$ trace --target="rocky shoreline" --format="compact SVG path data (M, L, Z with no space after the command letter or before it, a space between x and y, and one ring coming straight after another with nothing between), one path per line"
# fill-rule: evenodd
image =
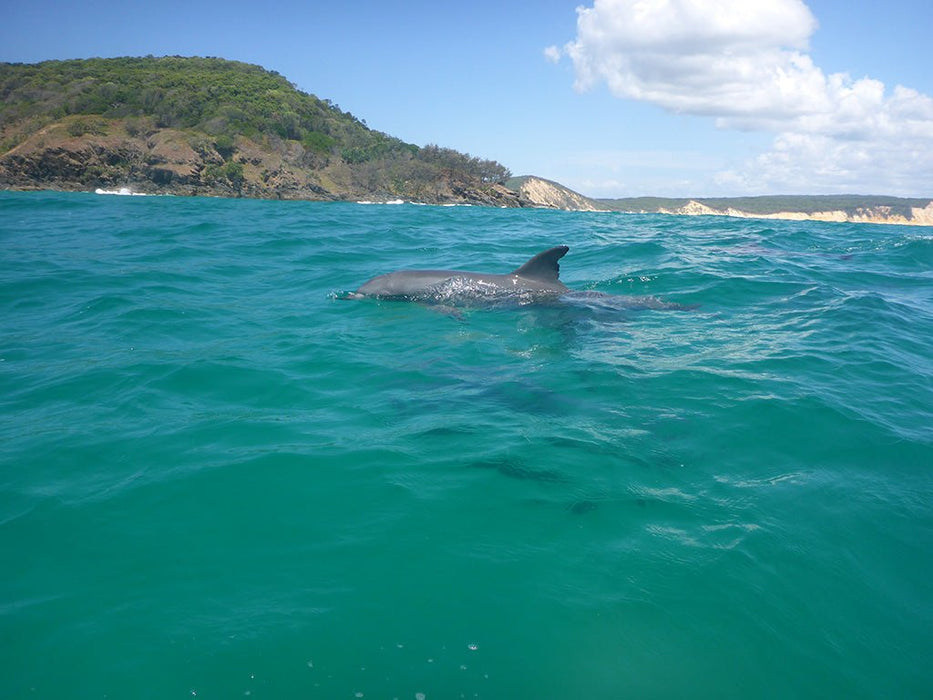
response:
M0 188L18 190L94 191L127 188L135 193L318 201L393 200L400 196L433 204L475 204L511 207L530 206L518 194L500 184L473 182L452 176L429 183L400 183L393 190L369 187L360 173L339 159L317 157L296 143L284 143L274 149L244 137L237 137L226 152L202 135L173 129L154 129L140 134L127 122L99 120L90 133L79 133L84 127L73 117L40 129L0 157Z
M738 218L933 226L933 200L923 206L865 205L848 210L751 212L733 206L713 207L693 199L677 207L639 207L590 199L555 182L532 176L514 178L505 183L481 183L450 177L417 186L401 182L391 190L366 186L357 172L338 159L320 159L312 164L313 156L296 143L275 150L244 137L237 137L226 152L204 136L174 129L156 129L137 133L131 123L99 121L87 133L74 126L78 121L73 117L40 129L0 157L0 188L15 190L103 191L184 196L210 196L289 200L390 202L401 199L429 204L462 204L514 208L524 207L596 212L651 213L690 216L725 216Z

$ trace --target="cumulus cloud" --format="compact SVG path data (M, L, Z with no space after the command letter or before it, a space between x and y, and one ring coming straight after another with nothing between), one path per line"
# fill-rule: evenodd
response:
M771 151L751 161L742 172L722 173L719 183L751 189L765 188L818 189L834 191L875 186L900 193L916 191L918 178L933 182L933 99L899 85L889 92L881 82L867 78L854 80L844 73L827 75L807 55L809 39L818 26L815 17L800 0L597 0L592 7L578 7L577 37L560 49L551 47L545 52L552 61L565 56L573 62L577 90L584 91L604 83L616 97L649 102L675 113L709 116L722 128L765 131L777 134Z
M559 48L555 46L551 46L544 49L544 55L546 59L553 63L558 63L561 56L561 52Z

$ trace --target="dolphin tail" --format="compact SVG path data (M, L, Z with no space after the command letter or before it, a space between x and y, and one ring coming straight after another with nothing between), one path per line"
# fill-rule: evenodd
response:
M534 279L552 283L559 283L559 261L569 250L569 246L557 246L536 255L511 273L527 279Z

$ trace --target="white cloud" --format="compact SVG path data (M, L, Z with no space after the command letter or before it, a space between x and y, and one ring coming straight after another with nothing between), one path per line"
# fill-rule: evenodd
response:
M577 38L558 51L552 46L545 52L552 62L565 55L574 63L577 90L584 91L604 82L616 97L649 102L672 112L713 117L718 127L776 133L772 150L752 160L741 172L722 173L718 183L748 190L780 188L784 191L843 191L851 188L913 195L933 181L933 99L901 85L888 92L883 83L867 78L852 80L847 74L824 74L805 51L818 23L802 0L595 0L594 6L578 8Z
M800 0L597 0L592 8L578 8L578 37L563 48L574 64L578 90L586 90L603 81L616 96L648 101L676 112L718 115L747 115L809 111L820 90L810 59L794 50L805 48L816 21Z

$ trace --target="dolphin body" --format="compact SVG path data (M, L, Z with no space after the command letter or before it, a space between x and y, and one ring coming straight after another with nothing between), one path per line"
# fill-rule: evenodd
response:
M528 302L556 298L570 290L559 281L559 261L570 249L566 246L558 246L537 254L520 267L507 274L494 274L453 270L402 270L378 276L365 283L351 296L355 298L370 297L381 299L449 303L464 302L472 299L492 301L509 299Z
M569 246L557 246L539 253L508 274L495 274L454 270L402 270L375 277L344 297L352 299L371 298L402 301L412 301L451 307L492 306L523 306L527 304L574 304L601 309L663 309L682 310L694 308L662 301L653 297L620 296L594 291L572 291L559 280L559 261L569 250Z

